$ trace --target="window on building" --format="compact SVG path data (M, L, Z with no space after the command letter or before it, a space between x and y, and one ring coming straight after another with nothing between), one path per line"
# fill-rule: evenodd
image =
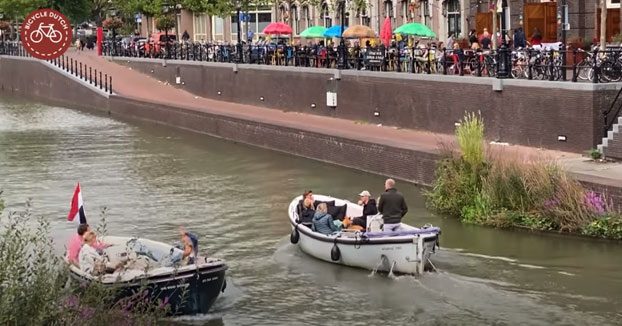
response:
M459 0L450 0L446 3L447 21L448 27L447 32L448 30L448 36L453 34L456 38L461 32L461 19L460 4Z
M305 29L309 27L310 27L310 14L309 7L306 5L305 4L302 8L302 24L301 29Z
M289 15L291 19L293 31L295 35L299 34L300 32L300 22L298 14L298 9L296 5L292 4L290 8L290 12Z
M391 0L385 0L384 3L384 17L393 17L393 4Z
M332 26L332 20L330 16L329 8L327 3L323 3L321 7L320 18L325 27L328 28Z
M238 18L235 12L233 13L232 13L230 17L231 25L231 33L233 34L237 34L238 28L237 27L239 16Z
M213 28L215 39L222 39L222 37L224 33L224 19L220 17L214 17L213 22Z
M422 0L420 3L420 9L422 22L427 26L431 28L432 20L431 8L430 7L431 3L427 0Z
M368 15L368 11L367 9L369 5L367 3L366 6L363 8L361 8L357 9L357 18L361 19L360 20L360 24L366 26L370 27L371 23L371 20L369 16Z
M205 13L194 14L194 40L196 41L207 40L207 17Z
M400 8L401 8L400 12L402 19L403 22L407 22L409 19L409 13L408 8L409 4L407 0L404 0L400 2Z
M258 17L257 30L255 31L260 32L262 31L271 23L272 19L272 14L269 12L265 13L258 13Z

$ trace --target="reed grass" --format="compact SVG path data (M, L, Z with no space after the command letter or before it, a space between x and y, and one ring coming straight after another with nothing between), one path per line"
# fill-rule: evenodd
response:
M622 214L614 209L610 201L603 195L589 190L563 170L557 161L527 158L501 151L494 151L484 145L484 122L478 114L467 113L456 130L456 135L460 153L449 151L444 147L445 158L438 162L435 181L432 190L426 193L428 206L439 212L459 217L463 222L501 227L524 227L533 229L577 233L607 238L622 239Z

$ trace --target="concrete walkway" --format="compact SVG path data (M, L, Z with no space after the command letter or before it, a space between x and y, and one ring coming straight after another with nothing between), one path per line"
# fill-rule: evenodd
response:
M455 147L454 135L440 134L422 131L401 129L395 127L358 124L354 121L271 109L201 98L186 91L164 83L126 67L97 56L95 51L80 52L70 48L65 55L97 68L113 77L113 89L117 95L150 102L171 105L188 109L287 127L386 145L394 147L439 154L439 144ZM503 155L515 155L518 159L533 160L554 160L559 162L580 180L614 186L622 187L622 163L596 163L578 154L513 145L508 146L498 145L490 145L490 149Z

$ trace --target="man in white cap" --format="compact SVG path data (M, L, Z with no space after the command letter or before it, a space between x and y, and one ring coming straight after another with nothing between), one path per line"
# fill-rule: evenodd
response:
M367 227L367 216L377 215L378 211L376 205L375 199L370 198L371 196L370 191L364 190L359 194L360 198L357 204L363 206L363 215L360 217L355 217L352 224L360 226L364 229L368 228Z

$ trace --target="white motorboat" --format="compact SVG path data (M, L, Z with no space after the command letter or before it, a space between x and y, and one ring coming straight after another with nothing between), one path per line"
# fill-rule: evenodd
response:
M220 259L197 256L194 264L180 266L177 262L182 255L182 250L167 244L147 239L113 236L104 236L102 242L113 245L103 250L107 266L113 266L125 261L125 268L116 272L99 276L94 276L81 270L73 264L70 268L72 278L79 282L99 282L105 286L116 287L118 300L131 296L142 289L147 289L154 299L166 300L171 306L171 313L184 314L206 313L226 286L225 275L228 266Z
M298 244L303 252L316 258L329 262L378 271L420 275L427 269L433 266L430 258L439 245L440 228L428 226L421 228L417 228L403 223L399 231L382 231L382 215L367 217L368 232L344 230L328 235L312 231L311 226L299 223L298 214L298 208L303 196L299 196L290 203L288 211L292 230L290 238L292 243ZM363 207L349 201L322 195L314 195L316 202L324 202L331 206L345 206L346 211L345 215L349 217L362 216Z

